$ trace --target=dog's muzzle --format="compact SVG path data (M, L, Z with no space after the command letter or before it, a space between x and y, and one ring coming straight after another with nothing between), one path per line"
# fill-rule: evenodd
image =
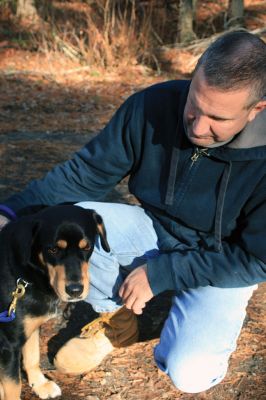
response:
M71 283L65 287L65 290L68 295L73 298L78 298L82 295L84 288L85 287L81 284L77 283Z

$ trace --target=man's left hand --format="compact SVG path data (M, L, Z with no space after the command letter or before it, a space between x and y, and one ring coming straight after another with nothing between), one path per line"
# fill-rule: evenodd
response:
M147 265L142 265L134 270L127 276L120 289L119 294L125 304L126 308L130 309L136 314L142 314L143 309L148 301L153 297L153 294L148 280L147 273Z

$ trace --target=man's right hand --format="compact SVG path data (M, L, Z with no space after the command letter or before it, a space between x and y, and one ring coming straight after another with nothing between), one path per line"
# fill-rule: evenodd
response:
M6 217L2 215L0 215L0 232L6 224L10 222L10 220Z

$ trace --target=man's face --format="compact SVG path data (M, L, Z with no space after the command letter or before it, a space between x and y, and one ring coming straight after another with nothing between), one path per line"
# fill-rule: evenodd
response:
M184 112L184 116L187 129L188 138L194 145L202 147L210 147L217 144L229 141L244 128L247 123L254 119L259 110L254 106L246 108L250 101L250 92L249 88L240 89L231 91L224 91L207 85L203 72L199 68L192 80Z

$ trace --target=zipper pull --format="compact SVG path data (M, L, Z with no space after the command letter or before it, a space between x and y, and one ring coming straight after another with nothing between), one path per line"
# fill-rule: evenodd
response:
M191 157L191 160L193 163L197 161L199 157L204 156L202 155L209 156L208 149L209 148L205 148L199 149L197 146L194 153Z
M191 160L193 163L197 161L200 155L200 152L198 148L196 148L192 156L191 155Z

